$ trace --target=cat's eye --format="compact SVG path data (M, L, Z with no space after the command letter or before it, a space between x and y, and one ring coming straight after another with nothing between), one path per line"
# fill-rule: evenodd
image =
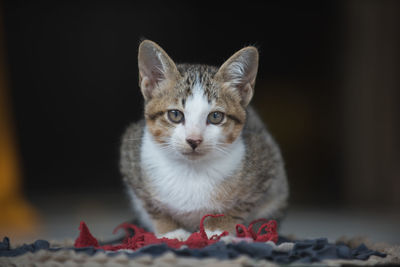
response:
M216 111L215 112L211 112L208 116L207 118L207 122L213 124L218 124L222 122L224 118L224 113Z
M168 113L168 117L171 122L175 123L179 123L183 121L184 120L184 116L182 112L178 110L169 110Z

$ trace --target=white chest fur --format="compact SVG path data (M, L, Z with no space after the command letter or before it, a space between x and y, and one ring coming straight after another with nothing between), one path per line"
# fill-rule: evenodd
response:
M240 137L231 145L229 153L225 153L223 156L207 155L198 160L183 160L172 153L164 150L154 141L146 129L144 134L141 152L141 162L144 169L151 182L152 190L154 193L153 197L163 204L170 212L175 214L190 213L198 211L221 211L223 207L221 203L216 203L214 197L218 187L224 179L228 179L241 164L245 150L243 142Z

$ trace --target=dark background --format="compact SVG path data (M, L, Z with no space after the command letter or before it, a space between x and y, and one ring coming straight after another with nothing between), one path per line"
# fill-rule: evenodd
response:
M147 38L159 43L175 61L219 65L237 50L248 44L259 47L261 57L253 104L259 111L281 147L291 186L291 203L333 206L375 206L400 208L399 125L400 120L399 75L399 3L394 1L305 1L238 2L217 6L215 2L188 1L179 3L144 1L4 1L3 7L10 92L23 174L24 191L30 198L51 193L58 194L123 192L118 166L120 137L129 123L142 117L143 101L138 87L137 50L141 38Z

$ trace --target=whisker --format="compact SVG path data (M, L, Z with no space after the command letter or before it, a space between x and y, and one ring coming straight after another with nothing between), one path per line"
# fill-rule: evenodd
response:
M220 146L216 145L215 148L216 150L226 155L229 155L230 153L230 151Z

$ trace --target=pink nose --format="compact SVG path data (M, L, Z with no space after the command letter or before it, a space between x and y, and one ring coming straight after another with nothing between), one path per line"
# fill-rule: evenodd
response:
M194 151L197 147L202 141L202 139L192 139L188 138L187 140L186 138L187 143L191 146Z

